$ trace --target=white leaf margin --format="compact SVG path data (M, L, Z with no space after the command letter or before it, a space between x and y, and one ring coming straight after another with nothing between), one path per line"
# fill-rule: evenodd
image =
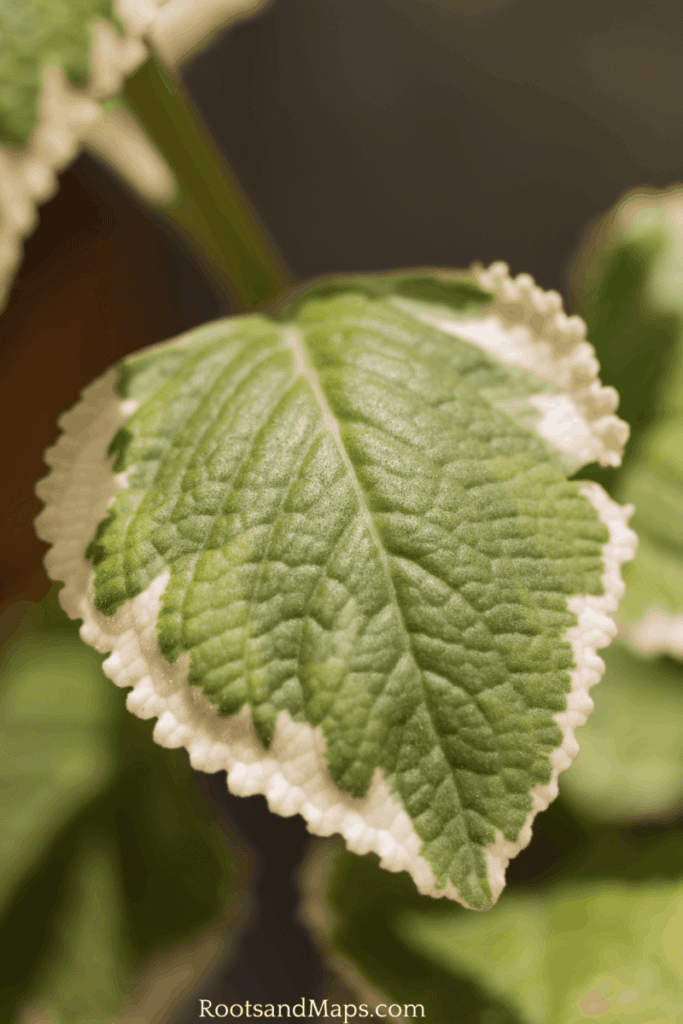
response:
M37 226L37 206L51 198L58 189L58 175L85 147L115 170L146 201L159 204L171 198L176 185L170 168L136 120L122 110L104 111L101 103L119 93L127 77L134 73L150 55L145 39L149 37L171 69L178 66L210 42L220 29L260 9L266 0L114 0L114 9L126 29L121 36L106 18L94 21L90 80L83 88L73 88L58 67L46 67L43 72L38 122L25 149L0 143L0 312L4 306L22 255L22 242Z
M102 670L118 687L130 687L127 708L142 719L158 718L153 735L160 746L187 748L192 767L211 773L225 769L229 791L241 796L264 794L271 810L286 817L300 812L312 833L325 836L340 833L353 853L375 852L386 870L409 872L421 893L466 903L452 882L439 889L430 864L421 854L422 843L410 819L388 787L382 769L377 769L365 798L353 798L339 789L330 776L322 729L294 722L286 712L280 712L268 751L257 736L248 707L233 716L222 716L198 688L188 686L189 653L171 665L163 658L157 643L157 619L170 573L167 569L143 592L107 618L94 605L94 570L82 554L119 490L125 487L128 473L113 474L106 452L112 437L139 405L135 400L121 400L115 390L117 371L112 369L82 392L82 400L59 420L63 434L44 458L53 471L35 488L46 507L36 520L37 535L54 546L44 560L50 578L65 582L59 599L68 616L82 619L81 638L101 653L109 653ZM532 789L532 807L514 843L497 831L496 840L485 848L493 903L504 889L506 864L530 842L533 818L558 796L558 775L569 767L579 750L573 731L585 722L593 706L588 690L600 680L605 666L596 651L609 644L617 632L614 617L624 590L620 566L634 557L638 538L626 524L633 506L619 506L596 483L584 482L580 491L593 505L610 536L603 548L603 596L577 595L568 598L568 608L577 616L577 625L566 629L563 639L571 644L576 667L569 672L571 683L566 710L553 716L562 731L562 743L550 754L551 780ZM183 343L188 335L163 344Z
M474 278L480 287L494 295L494 300L479 318L449 314L445 309L412 300L394 300L426 323L471 342L508 367L526 371L560 390L561 394L534 394L526 400L541 414L534 428L544 439L572 462L576 468L595 461L604 466L618 466L629 434L629 426L614 414L620 397L614 388L602 385L599 379L599 364L593 347L586 339L586 324L579 315L566 316L559 293L541 289L527 273L511 278L507 263L498 261L486 268L475 262L463 276ZM447 272L432 271L447 280L456 276Z

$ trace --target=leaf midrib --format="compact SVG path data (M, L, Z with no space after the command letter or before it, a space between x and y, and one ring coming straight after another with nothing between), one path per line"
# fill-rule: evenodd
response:
M342 439L337 419L331 409L313 368L307 361L301 332L291 326L283 331L283 342L292 354L294 359L294 379L300 376L304 378L310 386L322 416L324 425L333 438L351 482L358 501L361 513L364 517L373 540L380 554L380 558L388 581L393 604L401 622L407 642L407 648L421 677L421 671L414 657L409 638L410 634L397 598L386 549L379 535L363 489L360 484L355 470Z
M458 795L459 811L471 845L474 841L470 833L469 824L449 759L444 748L441 735L434 721L422 670L414 652L410 633L397 597L387 551L379 535L364 492L342 439L338 422L331 409L314 370L307 360L302 333L290 325L283 333L283 342L294 357L294 380L301 375L310 386L326 427L333 438L350 478L359 503L359 508L367 523L370 534L377 547L385 573L392 602L402 627L406 643L406 650L418 674L422 696L422 702L429 719L432 731L454 783Z

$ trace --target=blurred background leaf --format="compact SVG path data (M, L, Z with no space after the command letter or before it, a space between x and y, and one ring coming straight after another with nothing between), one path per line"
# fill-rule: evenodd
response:
M392 875L379 869L376 858L351 856L335 843L320 843L309 857L301 877L303 915L331 963L362 998L369 990L398 1004L421 1003L429 1022L468 1024L572 1024L595 1017L613 1024L680 1021L683 1010L683 881L653 876L653 868L680 865L682 836L679 832L677 849L666 848L650 837L603 828L604 848L588 852L596 837L595 829L577 841L564 871L540 881L509 886L491 911L475 914L445 900L436 902L416 893L406 873ZM614 879L616 873L632 877Z
M620 396L619 413L631 426L629 456L638 451L643 434L671 398L671 371L680 360L683 364L683 258L681 254L679 233L683 225L683 186L664 190L633 190L620 197L613 207L591 227L572 268L571 277L576 306L588 325L588 337L596 349L604 381L616 387Z
M392 874L380 868L374 855L359 857L348 853L335 842L318 841L313 848L301 872L302 917L315 936L328 962L355 991L359 1001L377 997L401 1004L418 1003L424 1005L424 1018L432 1024L522 1024L522 1019L502 1001L462 973L454 972L416 952L399 931L399 921L407 912L419 912L428 920L440 921L444 913L449 920L454 908L450 902L420 895L407 873ZM462 909L465 921L490 918L491 910L482 915L457 907L456 912Z
M596 707L577 734L580 750L570 770L560 776L560 789L566 801L591 818L611 822L654 821L675 818L683 805L683 673L678 665L665 657L649 662L616 641L600 653L607 667L598 687L591 692Z
M683 658L683 416L679 413L668 414L663 402L660 416L647 430L634 456L626 466L617 491L618 500L634 504L636 510L630 524L639 535L639 547L633 562L625 568L626 593L620 608L619 617L624 626L624 634L645 654L669 653Z
M0 985L9 1022L27 1005L57 1024L109 1021L130 1003L133 980L151 957L208 931L204 947L195 941L177 992L162 993L153 1019L160 1019L198 982L222 952L238 922L238 872L228 839L214 821L184 752L167 751L151 743L151 724L139 721L125 711L125 693L116 690L100 671L102 658L81 643L76 624L67 621L51 599L38 606L29 606L7 642L0 672L0 725L2 745L0 872L2 879Z
M409 911L397 921L397 931L407 946L431 963L456 977L467 976L514 1007L525 1024L575 1024L597 1016L605 1024L657 1022L676 1024L683 1010L683 885L654 881L637 885L609 880L580 886L570 884L540 893L504 894L491 913L473 918L451 912L438 918Z
M631 525L639 535L639 548L635 560L624 568L627 590L619 612L626 636L645 654L669 653L683 657L683 185L661 190L650 189L629 191L593 226L573 268L572 279L579 310L587 321L589 337L596 348L605 382L615 385L620 393L619 414L631 424L631 437L622 469L614 486L614 475L592 471L590 475L613 487L618 501L636 506Z
M0 833L0 911L5 909L10 892L21 878L37 865L62 828L95 796L110 783L115 767L115 726L118 708L117 693L99 681L102 658L77 640L72 629L41 630L41 608L27 605L23 620L18 623L18 635L8 638L2 663L0 681L0 799L2 803L2 829ZM11 617L13 609L5 613L5 623Z

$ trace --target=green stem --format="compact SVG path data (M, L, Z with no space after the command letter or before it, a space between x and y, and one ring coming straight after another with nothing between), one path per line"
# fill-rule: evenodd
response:
M157 208L192 245L218 288L229 296L240 311L251 310L274 299L293 284L294 280L231 169L218 150L181 84L174 80L152 51L152 57L126 82L123 98L165 158L175 176L176 188L172 198Z

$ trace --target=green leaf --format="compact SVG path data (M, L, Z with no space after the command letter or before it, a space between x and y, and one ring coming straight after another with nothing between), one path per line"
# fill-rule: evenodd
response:
M32 1004L46 1011L61 1024L69 1022L110 1022L125 1003L134 977L127 963L126 951L121 931L120 884L113 850L99 844L97 835L85 835L82 848L77 848L68 870L61 904L51 923L55 932L54 951L32 997Z
M113 727L117 716L117 696L101 684L101 657L74 639L73 630L53 630L49 633L38 633L28 624L24 635L15 637L3 660L0 678L0 796L3 825L0 835L0 914L18 880L39 862L64 825L110 782L115 766Z
M1 0L0 13L0 141L22 146L26 145L39 117L39 99L44 68L55 66L61 69L71 86L84 86L90 77L94 22L105 18L117 31L123 28L115 13L113 0L20 0Z
M63 607L84 619L83 637L101 650L114 650L104 669L119 685L136 687L128 706L143 717L159 717L154 738L168 746L187 745L196 768L228 768L230 788L239 793L263 792L282 814L299 812L323 835L339 828L356 850L376 849L394 871L409 867L422 890L486 908L502 889L504 864L528 840L530 820L556 793L556 777L576 753L571 731L591 709L585 690L600 677L595 648L609 642L619 589L618 564L633 552L622 514L595 486L566 480L567 474L589 458L616 461L623 428L613 415L614 395L585 380L596 367L576 325L524 277L512 282L498 269L474 276L415 273L318 284L266 315L223 320L125 362L113 397L110 377L95 388L63 424L80 439L61 442L50 457L58 472L40 487L48 506L39 525L44 537L57 541L49 571L67 581ZM100 521L86 554L95 567L93 604L89 567L75 541ZM520 309L545 324L542 343L519 325ZM102 456L114 456L112 476Z
M149 727L126 714L122 697L101 674L99 657L79 641L75 627L57 619L41 627L38 609L32 609L9 640L2 668L3 784L0 793L0 811L3 822L0 921L0 986L8 1022L21 1007L39 1010L59 1024L81 1024L84 1020L109 1021L129 1004L131 984L159 952L168 963L175 955L176 944L194 940L197 946L176 967L183 970L188 984L196 983L221 949L220 928L236 878L232 852L203 803L183 753L164 752L150 743ZM185 991L158 996L169 1011ZM216 933L204 943L199 937L207 926Z
M404 943L427 961L457 978L471 978L496 997L506 1001L525 1024L576 1024L595 1017L605 1024L638 1024L679 1021L683 1010L683 988L681 966L683 951L683 885L655 880L637 885L611 881L578 885L572 883L547 890L542 896L507 893L496 908L484 918L452 914L406 913L397 928Z
M568 816L560 802L543 815L543 835L536 849L529 851L524 871L538 870L538 857L554 851L553 882L534 880L534 890L516 881L488 914L480 915L418 895L405 874L392 875L379 870L375 858L350 856L335 842L314 843L300 872L301 916L326 960L356 993L359 1000L424 1006L424 1019L434 1024L538 1024L574 1024L594 1017L615 1024L679 1021L683 1004L681 960L683 953L683 890L680 879L681 831L670 828L655 837L650 829L638 832L594 824L584 832L581 821Z
M602 656L606 664L606 673L595 696L595 709L580 734L580 751L571 771L563 777L560 786L563 797L584 813L603 821L655 820L672 816L683 803L683 734L680 727L683 710L683 675L675 663L662 659L646 663L619 643L614 643Z
M148 50L141 37L152 21L153 7L144 3L114 3L110 0L0 0L0 237L3 261L0 270L0 305L2 309L21 255L21 241L36 227L37 205L52 196L58 187L57 174L75 158L81 146L103 118L102 102L120 91L124 80L147 58ZM148 167L142 178L151 176Z

